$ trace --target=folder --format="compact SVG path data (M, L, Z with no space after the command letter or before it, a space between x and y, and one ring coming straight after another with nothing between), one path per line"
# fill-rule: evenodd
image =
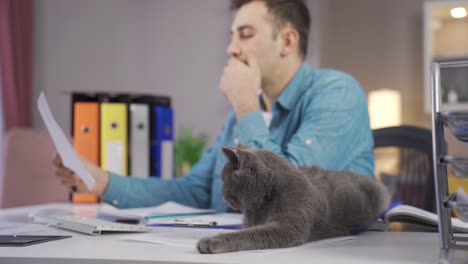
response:
M87 159L95 164L99 164L99 102L74 102L74 113L73 122L74 132L73 130L74 140L73 145L78 155Z
M129 174L136 177L143 178L149 177L150 173L150 111L150 106L147 104L143 104L131 103L130 106L130 141L129 139L130 151L129 155L130 159L129 164L130 170Z
M127 104L123 103L105 102L101 104L101 122L100 126L101 130L101 169L109 171L122 175L128 175L128 169L127 165L128 161L127 144L128 146L127 108L128 110Z
M99 117L99 103L96 97L85 94L76 93L72 95L72 125L73 145L78 155L87 159L95 164L99 165L100 161L99 130L100 130ZM72 203L95 203L99 202L99 198L97 195L89 193L79 193L74 191L70 195L70 199Z
M153 122L151 151L152 167L152 175L165 179L171 179L174 174L174 158L173 135L173 112L172 108L163 106L153 106Z

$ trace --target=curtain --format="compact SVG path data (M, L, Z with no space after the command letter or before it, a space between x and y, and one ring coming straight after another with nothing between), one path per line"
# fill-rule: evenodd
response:
M33 28L34 0L0 0L0 60L2 103L5 131L15 127L30 127L32 123L32 105L33 53Z

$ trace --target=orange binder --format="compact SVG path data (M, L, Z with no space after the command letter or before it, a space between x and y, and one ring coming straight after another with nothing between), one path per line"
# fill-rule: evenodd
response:
M99 118L99 102L74 102L73 123L73 132L74 138L73 145L78 155L87 159L97 165L99 165L99 131L100 127ZM73 192L71 196L72 203L96 203L100 200L97 195L86 193L79 193Z
M74 147L77 152L77 154L87 159L95 164L99 165L99 129L100 125L99 120L99 102L76 102L74 105Z

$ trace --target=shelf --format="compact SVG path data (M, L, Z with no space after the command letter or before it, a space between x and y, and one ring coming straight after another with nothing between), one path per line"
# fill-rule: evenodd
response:
M455 136L455 137L461 141L466 142L468 143L468 111L464 112L446 112L442 113L442 115L444 122L450 129Z
M468 178L468 158L460 157L444 156L443 159L444 162L449 164L453 166L454 170L456 176L460 178Z
M468 52L446 52L444 53L440 53L433 55L432 60L432 61L437 62L456 61L468 60Z
M457 202L457 193L452 193L448 195L444 201L444 206L448 208L454 208L458 214L460 221L464 222L468 222L468 205L466 204L462 204Z
M445 112L456 112L467 111L468 113L468 101L462 101L464 102L450 103L446 102L442 102L442 106L441 107L444 113Z

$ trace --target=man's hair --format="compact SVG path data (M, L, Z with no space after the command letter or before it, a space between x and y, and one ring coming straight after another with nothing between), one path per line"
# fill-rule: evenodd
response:
M304 59L307 53L308 37L311 20L308 8L304 0L231 0L231 10L237 10L246 4L256 1L260 1L265 2L269 13L273 16L273 28L274 38L276 38L279 31L289 24L297 30L299 34L299 42L300 54Z

